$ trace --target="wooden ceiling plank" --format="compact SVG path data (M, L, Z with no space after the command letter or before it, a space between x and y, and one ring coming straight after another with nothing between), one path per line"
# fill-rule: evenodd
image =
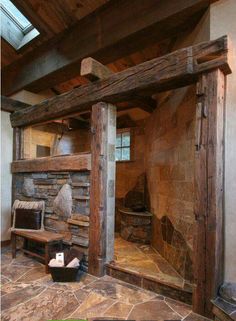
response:
M231 72L228 62L228 38L225 36L213 41L204 42L191 47L181 49L167 55L148 61L115 74L104 80L100 80L80 87L70 92L45 101L39 104L11 114L11 123L13 127L22 126L43 122L43 121L53 119L74 113L89 110L91 106L101 101L115 104L122 101L131 100L138 94L152 94L185 86L195 82L200 74L207 71L219 68L226 74Z
M74 77L78 75L81 61L84 57L91 56L105 64L107 64L150 45L186 30L196 24L202 14L209 6L210 0L180 0L176 1L170 0L136 0L134 6L133 1L127 0L108 1L109 2L84 18L68 31L63 32L56 40L52 39L53 45L49 42L26 54L16 62L6 67L2 70L2 94L9 95L24 88L31 91L38 92Z

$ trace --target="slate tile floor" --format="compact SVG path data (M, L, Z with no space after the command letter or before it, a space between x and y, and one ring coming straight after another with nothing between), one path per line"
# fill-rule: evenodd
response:
M171 266L158 252L149 245L145 245L137 243L129 242L116 235L115 242L114 253L115 251L115 265L130 271L136 272L140 272L146 276L149 276L163 282L174 285L183 289L185 281Z
M107 276L100 278L96 278L88 274L80 274L80 282L68 283L53 283L50 276L44 274L44 266L34 260L19 253L13 261L9 250L3 249L1 258L2 262L1 289L1 320L6 321L43 321L55 319L74 320L85 318L93 319L96 318L113 319L154 320L160 321L169 320L202 321L208 320L191 312L191 307L182 303L139 288Z

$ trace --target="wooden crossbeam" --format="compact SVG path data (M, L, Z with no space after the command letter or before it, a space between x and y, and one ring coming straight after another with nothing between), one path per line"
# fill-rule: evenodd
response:
M12 162L11 169L12 173L38 172L57 171L78 171L91 170L91 153L81 153L79 154L69 155L63 156L49 157L45 157L33 159L19 160Z
M13 99L3 96L1 96L1 110L12 113L23 108L29 107L30 105Z
M11 65L5 67L2 71L2 94L9 95L24 88L34 92L38 92L56 85L78 76L81 60L85 57L91 56L105 64L111 63L118 59L144 48L152 44L177 35L182 32L194 27L210 4L211 0L180 0L176 1L170 0L137 0L133 1L127 0L108 1L108 3L78 22L74 27L64 32L26 54ZM32 14L29 12L25 12L26 16Z
M126 100L130 100L137 95L150 95L159 92L178 88L196 82L200 74L207 71L219 68L226 74L231 72L228 63L227 50L228 52L227 35L214 41L204 42L191 47L178 50L165 56L154 59L112 75L108 78L104 80L100 80L93 83L82 86L67 93L45 101L37 105L29 107L11 114L11 123L13 127L29 125L61 117L75 113L83 112L90 109L92 105L102 101L115 104Z
M115 73L112 71L106 66L102 64L96 60L90 57L87 58L83 59L81 63L81 76L82 76L93 82L99 80L103 80L108 78ZM125 109L132 108L140 108L149 113L153 112L157 105L157 104L156 100L152 99L151 97L139 95L140 96L136 95L133 100L127 103L127 108ZM117 105L118 109L119 111L120 109L119 102ZM122 103L121 108L122 110L123 104L123 103Z

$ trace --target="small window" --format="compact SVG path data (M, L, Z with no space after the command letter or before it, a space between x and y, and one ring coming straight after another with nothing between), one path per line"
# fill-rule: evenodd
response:
M130 135L130 131L127 131L123 132L117 133L116 140L116 161L128 161L131 159L130 156L130 148L131 142Z
M10 44L17 50L25 45L39 35L39 32L31 23L16 7L10 0L1 0L1 36Z

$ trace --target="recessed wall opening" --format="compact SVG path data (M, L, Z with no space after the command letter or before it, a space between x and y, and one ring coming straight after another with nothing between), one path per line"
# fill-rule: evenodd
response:
M69 155L84 152L89 152L90 150L91 133L90 130L90 119L85 120L78 116L77 118L71 118L60 120L56 120L44 124L28 127L24 129L23 138L24 143L23 150L23 159L32 159L40 157L51 156Z

